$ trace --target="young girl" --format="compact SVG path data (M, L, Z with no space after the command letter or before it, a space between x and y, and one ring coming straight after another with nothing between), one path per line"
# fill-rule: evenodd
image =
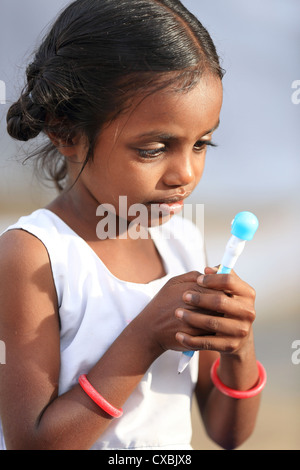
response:
M260 366L255 357L252 328L255 315L253 290L235 274L216 274L215 268L206 268L201 236L194 225L175 214L201 180L207 146L212 145L212 133L218 127L222 98L222 73L215 48L208 33L194 16L177 0L76 0L62 12L27 68L27 84L19 100L11 106L7 116L8 133L15 139L26 141L43 133L48 141L36 159L47 175L55 181L60 195L48 206L22 218L0 237L0 337L6 347L6 364L0 366L0 412L2 424L2 449L190 449L191 432L190 411L192 395L195 391L207 432L221 447L233 448L241 444L253 431L259 403ZM183 374L176 373L182 351L197 350ZM107 214L115 216L116 235L104 237L104 230ZM136 206L146 212L143 225L137 217ZM126 217L120 204L126 196ZM225 394L222 385L228 386L229 396Z

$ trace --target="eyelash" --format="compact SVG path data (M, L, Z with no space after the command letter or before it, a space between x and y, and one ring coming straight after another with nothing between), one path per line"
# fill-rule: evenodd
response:
M142 149L137 149L137 151L140 157L144 159L152 159L160 157L162 154L166 152L167 148L167 146L163 147L162 147L155 149L144 150ZM200 153L205 147L209 146L216 147L217 145L211 141L198 141L195 145L194 147L199 147L195 150Z

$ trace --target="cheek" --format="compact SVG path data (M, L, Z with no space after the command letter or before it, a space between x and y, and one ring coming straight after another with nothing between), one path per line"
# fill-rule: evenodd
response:
M153 191L155 187L152 177L151 172L138 170L130 166L118 165L116 169L112 169L112 171L107 171L106 174L101 177L102 189L98 188L110 198L116 200L121 196L126 196L127 202L129 206L134 204L141 203L148 200L148 195L153 197Z
M201 178L203 174L205 167L205 163L206 161L205 156L204 156L201 167L199 173L199 178Z
M127 188L128 193L136 194L139 195L146 194L150 191L153 192L159 178L159 172L153 166L145 164L140 165L134 164L129 165L125 168L121 169L119 173L123 172L123 174L119 180L121 186Z
M195 180L196 178L197 183L199 182L204 172L205 167L206 155L206 150L202 157L200 159L198 156L199 160L197 160L195 165L194 168Z

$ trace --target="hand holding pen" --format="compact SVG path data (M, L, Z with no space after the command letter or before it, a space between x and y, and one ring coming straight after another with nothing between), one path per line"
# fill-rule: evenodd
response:
M254 214L245 211L238 213L232 223L231 233L231 237L228 242L219 268L217 274L227 274L231 272L239 256L243 251L246 241L252 240L253 237L258 227L258 220ZM182 373L186 368L194 353L194 351L186 351L182 353L178 368L178 373Z

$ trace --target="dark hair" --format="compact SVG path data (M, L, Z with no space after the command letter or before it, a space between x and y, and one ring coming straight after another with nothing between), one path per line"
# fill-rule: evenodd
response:
M182 91L192 87L203 73L210 73L222 79L223 74L215 47L207 31L195 17L177 0L75 0L61 13L35 54L34 61L26 68L27 83L19 100L10 107L7 116L7 131L13 138L24 141L34 138L42 132L51 133L67 142L80 132L87 136L89 145L85 163L92 157L96 139L104 123L114 118L124 110L135 93L140 90L153 90L176 83ZM57 187L62 190L67 173L67 161L50 141L36 155L47 177L55 181Z

